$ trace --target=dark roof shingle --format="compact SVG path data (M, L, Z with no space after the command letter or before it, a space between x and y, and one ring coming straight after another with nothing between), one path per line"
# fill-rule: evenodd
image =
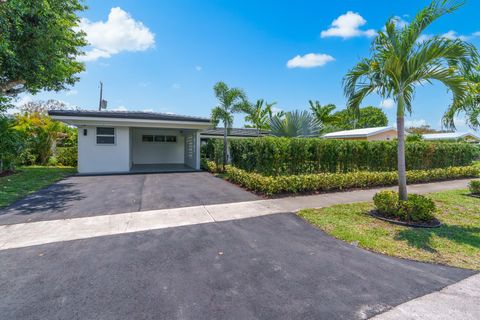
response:
M50 116L61 116L84 117L109 118L126 119L160 120L169 121L182 121L199 122L206 123L210 122L210 118L197 117L163 113L151 112L123 111L101 111L79 110L52 110L48 112Z

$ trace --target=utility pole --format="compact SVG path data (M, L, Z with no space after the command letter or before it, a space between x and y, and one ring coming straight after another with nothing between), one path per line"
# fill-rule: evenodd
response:
M100 80L100 92L99 107L99 111L103 110L102 109L103 92L103 84Z

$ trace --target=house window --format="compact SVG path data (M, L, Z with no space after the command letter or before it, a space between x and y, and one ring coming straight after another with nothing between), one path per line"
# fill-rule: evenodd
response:
M153 142L154 140L154 136L152 135L142 135L142 142Z
M156 135L155 138L155 142L165 142L165 136L161 135Z
M167 136L165 137L166 141L167 142L171 142L175 143L176 141L176 136Z
M96 130L96 140L97 144L108 145L114 145L115 143L115 128L103 127L97 127Z
M177 141L177 137L175 136L155 135L142 135L142 142L156 142L165 143L163 142L172 143L176 143Z

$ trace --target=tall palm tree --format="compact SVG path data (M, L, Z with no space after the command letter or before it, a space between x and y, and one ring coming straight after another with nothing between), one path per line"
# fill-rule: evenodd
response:
M252 127L261 130L270 130L270 120L273 114L272 107L276 104L275 102L271 103L266 102L262 99L258 99L255 104L247 104L243 111L247 114L244 119L248 122L252 124L247 127Z
M281 115L276 115L271 118L271 133L276 136L291 137L315 137L319 134L321 127L321 123L311 114L307 111L299 111L297 110L292 112L286 112Z
M227 154L228 146L227 135L232 126L234 118L233 114L240 112L245 109L246 104L248 103L245 92L239 88L230 88L223 82L217 82L214 87L214 93L219 101L219 105L211 110L211 120L216 128L221 120L222 124L223 122L224 130L223 170L225 170L225 166L227 162Z
M398 159L399 198L405 201L408 197L406 179L405 146L404 116L406 111L411 113L414 94L417 86L436 80L444 84L453 93L453 100L449 110L444 117L447 124L454 113L450 110L460 110L468 88L468 82L465 78L465 71L470 69L477 62L478 54L475 47L459 39L452 40L437 36L429 40L421 41L420 35L433 22L444 15L452 13L463 4L463 2L443 0L436 0L417 14L411 23L403 27L399 27L397 21L393 18L387 22L384 30L379 32L377 37L373 40L371 56L363 60L348 72L344 80L344 91L348 101L348 107L357 112L360 104L366 96L372 93L376 93L384 98L393 98L397 105Z

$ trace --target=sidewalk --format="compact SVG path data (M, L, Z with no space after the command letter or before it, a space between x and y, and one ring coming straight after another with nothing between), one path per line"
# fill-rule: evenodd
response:
M472 320L480 319L480 273L469 278L447 287L440 291L435 292L407 302L396 307L387 312L374 317L373 320L395 320L399 319L406 320L415 320L419 319L426 320L449 320L453 319Z
M70 219L35 222L0 226L0 250L16 248L66 241L135 232L222 221L242 219L271 214L293 212L306 208L314 208L327 207L333 205L366 201L370 201L375 193L382 189L396 189L392 187L314 195L263 200L226 204L212 205L170 209L146 211ZM411 193L424 193L465 188L470 180L466 179L408 186Z

